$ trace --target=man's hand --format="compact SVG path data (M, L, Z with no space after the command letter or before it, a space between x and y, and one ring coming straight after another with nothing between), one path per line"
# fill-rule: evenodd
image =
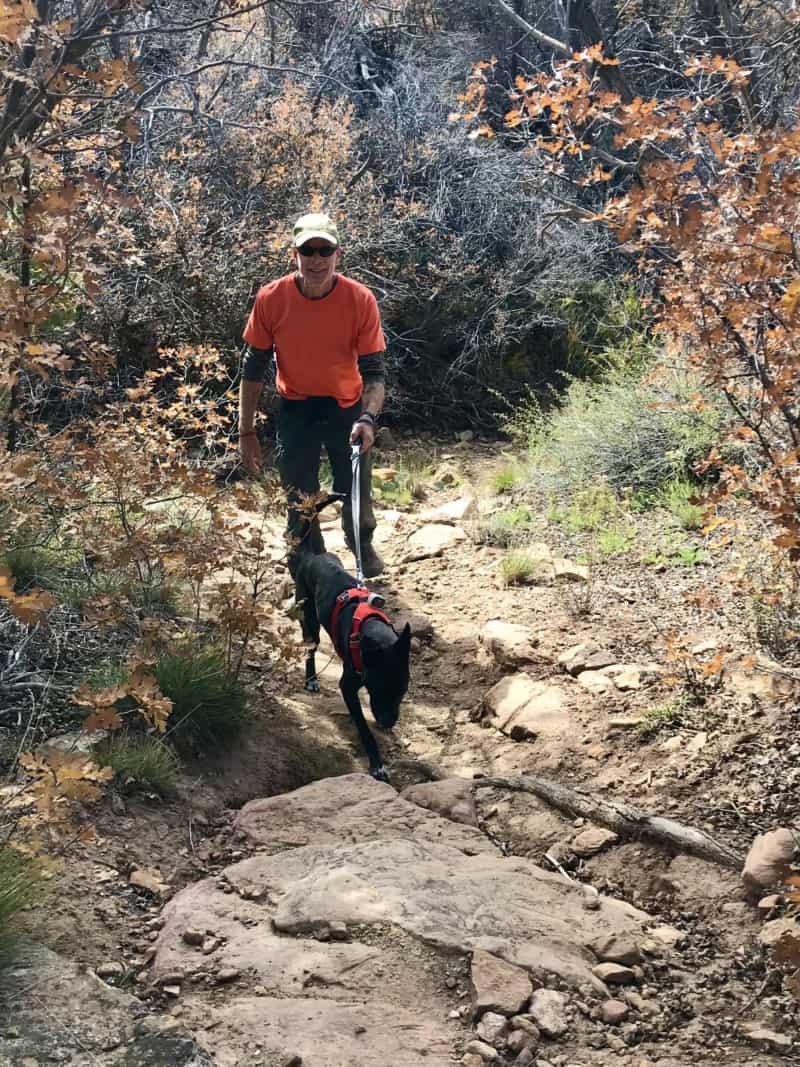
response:
M370 421L358 421L353 424L349 440L352 445L360 440L360 452L363 456L374 444L376 433L376 427Z
M240 433L239 442L239 446L242 463L249 472L255 474L259 473L262 467L262 461L261 446L255 431L249 431L244 433Z

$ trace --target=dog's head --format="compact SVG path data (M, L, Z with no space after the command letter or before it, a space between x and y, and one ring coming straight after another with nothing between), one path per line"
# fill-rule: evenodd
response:
M409 664L411 633L408 623L393 643L382 647L365 640L363 648L364 664L366 669L364 682L370 697L370 706L377 725L384 730L392 729L398 720L400 705L409 685Z

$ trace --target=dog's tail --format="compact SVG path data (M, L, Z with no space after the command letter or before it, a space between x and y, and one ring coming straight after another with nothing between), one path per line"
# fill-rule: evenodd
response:
M301 515L301 527L298 537L293 541L289 557L289 567L291 575L296 578L296 570L300 557L318 555L324 552L324 544L319 526L319 515L329 505L338 501L342 502L347 498L347 494L337 493L332 492L318 498L307 498L299 508Z

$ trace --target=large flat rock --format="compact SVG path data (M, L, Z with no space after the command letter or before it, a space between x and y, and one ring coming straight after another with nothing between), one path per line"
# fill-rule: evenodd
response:
M216 1067L214 1062L189 1036L147 1031L147 1006L130 994L109 986L79 964L67 960L42 946L26 943L20 947L17 958L4 968L0 977L0 1067L33 1067L53 1063L84 1067Z
M496 849L477 828L456 824L398 795L392 787L363 774L352 774L318 781L294 792L251 802L244 806L235 820L235 829L252 841L272 851L282 851L307 845L361 843L369 841L410 838L421 841L444 842L469 854L484 852L497 853Z

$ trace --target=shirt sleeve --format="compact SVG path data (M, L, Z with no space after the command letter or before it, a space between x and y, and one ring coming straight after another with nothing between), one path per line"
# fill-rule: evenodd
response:
M359 357L358 364L360 373L364 384L376 382L385 382L386 378L385 360L383 351L376 353L372 353Z
M259 292L256 298L243 334L244 340L254 348L264 350L272 348L274 341L268 319L266 303L266 298Z
M362 312L362 318L356 342L358 356L367 355L385 351L386 345L381 325L379 310L376 298L368 289L367 291Z
M273 354L273 349L260 349L250 345L248 349L242 364L242 379L249 381L256 381L263 382Z

